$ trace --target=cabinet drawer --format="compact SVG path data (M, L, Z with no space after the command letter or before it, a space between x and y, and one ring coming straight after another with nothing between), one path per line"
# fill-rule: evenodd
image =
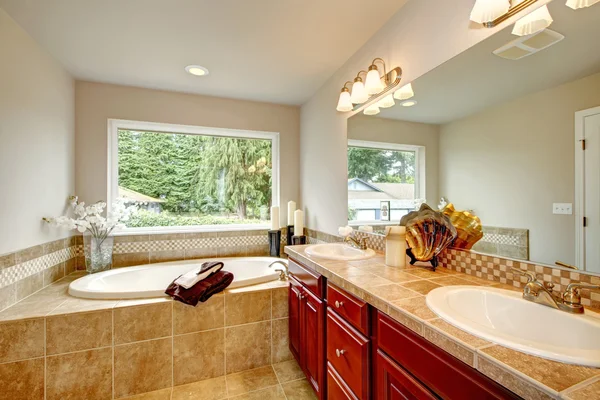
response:
M347 321L364 334L368 336L368 312L369 308L367 303L346 292L328 282L327 287L327 299L328 305Z
M396 399L419 400L438 400L432 393L392 360L380 351L377 351L376 360L377 381L376 400L392 400Z
M369 351L370 341L330 309L328 309L327 316L327 359L358 399L367 400L369 392Z
M288 263L289 273L295 277L299 281L318 298L323 299L325 290L325 278L319 274L315 271L306 267L291 259L289 259Z
M328 362L327 369L327 399L330 400L358 400L358 399L339 375L335 370L333 366Z
M377 316L377 335L378 347L430 389L442 398L450 400L455 399L461 400L466 399L520 399L520 397L490 379L476 370L416 334L383 313L379 312Z

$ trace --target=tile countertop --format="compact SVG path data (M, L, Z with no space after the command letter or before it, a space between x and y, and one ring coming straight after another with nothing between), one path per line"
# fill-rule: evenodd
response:
M526 399L531 400L557 399L580 400L600 399L600 369L567 364L544 359L509 349L472 335L445 322L430 310L425 302L426 294L434 288L451 285L480 285L522 291L514 287L439 267L435 273L429 269L408 265L402 268L385 266L384 254L379 253L373 258L360 261L335 261L308 256L304 251L309 245L285 247L285 251L290 257L324 275L329 281L362 299L444 350Z

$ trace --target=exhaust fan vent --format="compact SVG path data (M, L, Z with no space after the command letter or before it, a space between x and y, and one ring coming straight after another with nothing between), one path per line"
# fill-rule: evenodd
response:
M536 53L549 47L559 42L564 39L564 35L548 29L546 29L531 35L520 37L497 49L492 53L500 57L511 60L518 60Z

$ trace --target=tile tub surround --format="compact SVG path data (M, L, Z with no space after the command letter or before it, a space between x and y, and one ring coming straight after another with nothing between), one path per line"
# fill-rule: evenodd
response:
M384 255L380 252L376 257L367 260L344 262L312 258L304 253L306 245L286 247L286 254L310 267L326 277L329 281L362 299L423 337L526 399L564 399L579 398L583 394L589 398L600 398L600 369L571 365L547 360L515 351L479 338L452 326L436 316L425 304L425 295L433 288L450 285L482 285L521 291L518 287L441 267L435 272L421 267L407 266L403 268L385 266Z
M195 307L184 305L167 297L136 300L90 300L74 298L67 294L68 283L84 274L76 271L0 313L0 385L3 398L17 399L112 398L124 398L149 392L162 391L183 397L187 390L184 386L208 379L215 379L253 369L274 366L293 359L288 349L287 283L276 281L248 287L228 290ZM292 368L282 368L284 374L295 376ZM242 394L245 388L241 387L236 393ZM286 390L284 385L274 390Z

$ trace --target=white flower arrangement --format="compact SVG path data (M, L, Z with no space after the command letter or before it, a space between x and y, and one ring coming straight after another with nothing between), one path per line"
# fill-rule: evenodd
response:
M89 232L93 237L102 241L108 237L115 229L121 229L126 226L123 223L127 221L133 213L137 212L138 207L134 205L126 206L123 199L117 199L112 205L111 211L107 213L106 217L103 216L107 203L102 201L86 206L84 202L79 202L77 196L71 196L69 200L75 219L66 215L52 218L43 218L44 221L51 224L52 226L65 228L71 230L76 230L82 233Z

